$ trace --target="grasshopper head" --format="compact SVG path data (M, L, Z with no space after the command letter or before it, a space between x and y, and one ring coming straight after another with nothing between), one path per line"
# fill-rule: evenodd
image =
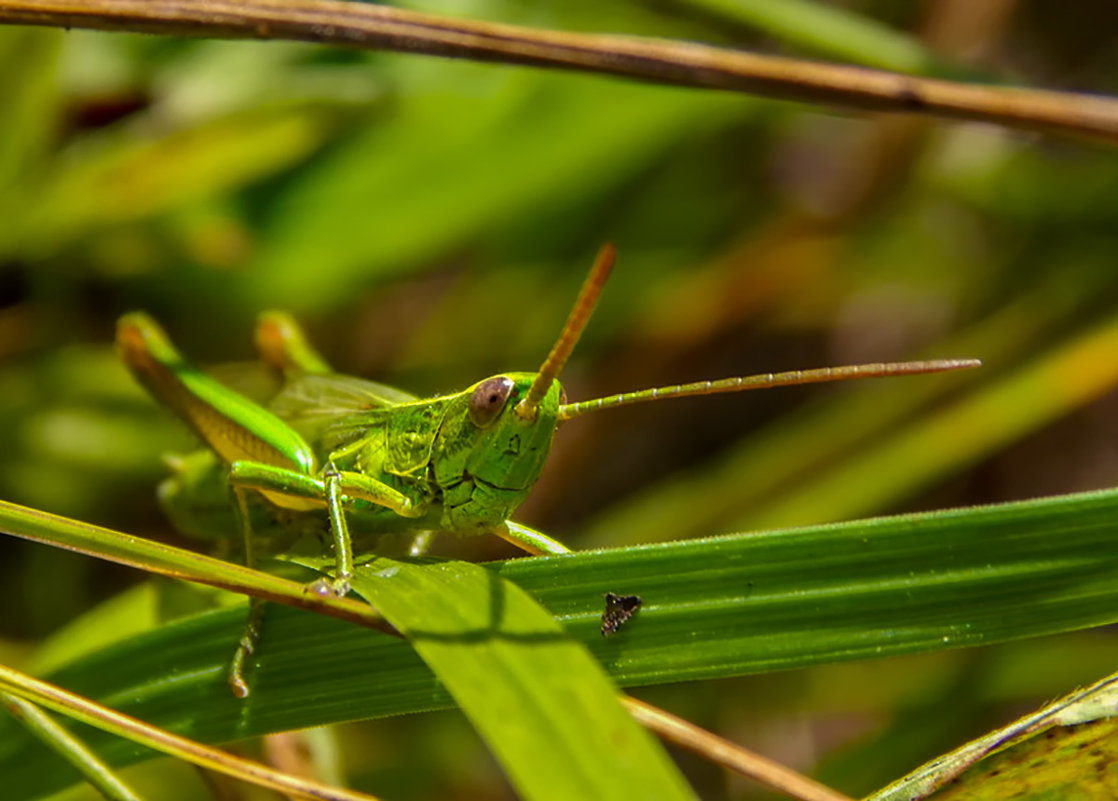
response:
M528 394L536 378L533 373L508 373L483 380L453 398L440 426L434 445L433 460L436 482L444 490L444 506L449 529L460 531L490 528L508 518L526 497L541 472L551 445L563 392L558 380L553 380L536 405L536 412L531 420L516 414L516 407Z
M592 312L614 262L615 250L608 244L602 248L578 296L559 337L538 373L510 373L485 379L454 398L444 415L432 455L436 482L443 491L444 525L455 531L491 529L506 520L523 501L542 470L565 396L557 378Z
M528 373L512 373L487 379L470 388L468 404L468 417L477 430L476 444L466 462L466 470L486 484L507 489L527 490L533 485L542 470L554 433L563 391L558 381L554 379L536 406L536 413L531 420L516 413L517 406L529 393L537 375Z

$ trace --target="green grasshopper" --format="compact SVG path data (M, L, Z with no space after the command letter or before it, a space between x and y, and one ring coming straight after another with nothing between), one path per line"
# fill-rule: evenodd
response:
M603 247L551 352L537 373L512 372L485 379L460 392L423 400L390 387L332 373L288 318L273 313L262 318L256 336L263 361L293 376L266 409L185 362L156 323L143 313L130 313L119 320L116 343L126 365L151 394L190 425L210 450L179 462L180 474L163 487L164 506L181 529L203 529L188 512L202 506L220 507L221 527L238 526L243 534L246 562L253 563L254 542L282 550L302 535L329 532L336 558L333 580L312 583L314 592L345 594L352 574L355 543L391 533L418 535L436 530L464 534L495 534L534 554L567 552L560 543L509 521L538 479L558 424L589 412L660 399L837 380L944 371L977 366L976 360L948 360L860 365L731 378L631 392L570 404L557 378L590 317L615 261L614 248ZM245 697L244 661L255 645L259 605L230 669L229 681L236 695Z

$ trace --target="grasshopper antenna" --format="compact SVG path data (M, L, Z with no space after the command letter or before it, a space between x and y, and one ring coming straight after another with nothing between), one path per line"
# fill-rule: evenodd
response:
M855 379L941 372L974 368L981 365L981 361L976 359L942 360L863 364L775 373L703 381L687 384L629 392L612 396L560 405L558 421L569 420L590 412L672 397L683 397L716 394L775 387Z
M584 282L574 305L555 344L540 369L528 392L515 408L516 415L525 420L535 420L540 403L553 382L558 376L574 348L594 309L615 262L616 249L610 242L600 249L593 266Z

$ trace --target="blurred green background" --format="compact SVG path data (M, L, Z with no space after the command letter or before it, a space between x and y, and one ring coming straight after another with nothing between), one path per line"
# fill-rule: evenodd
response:
M272 42L223 42L14 28L0 29L0 498L178 543L154 503L163 452L191 449L191 436L131 383L111 351L114 318L135 307L153 312L189 356L204 365L250 361L253 318L265 308L293 310L336 368L424 394L453 391L494 372L538 368L600 243L615 241L621 258L601 305L563 378L571 399L692 380L851 362L977 356L987 365L971 373L675 401L586 417L561 429L547 471L519 518L583 549L1015 499L1114 485L1118 470L1118 162L1112 148L989 127L886 115L856 115L798 104L523 69ZM646 698L854 793L865 792L1039 701L1111 671L1118 648L1107 631L1041 641L642 691ZM774 4L729 0L523 3L478 0L404 5L422 10L569 30L611 31L707 41L914 72L1110 94L1118 92L1118 7L1098 0L1067 9L1043 2ZM349 780L392 799L509 797L498 771L460 717L448 713L344 727ZM0 538L1 659L18 664L37 640L138 576L82 558ZM767 797L696 760L680 757L705 799ZM435 551L483 560L513 555L501 542L441 540Z

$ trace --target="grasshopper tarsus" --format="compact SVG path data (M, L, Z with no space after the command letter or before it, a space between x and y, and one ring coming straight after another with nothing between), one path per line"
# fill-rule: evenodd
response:
M242 633L227 672L227 682L234 696L241 700L250 695L250 686L245 677L250 658L255 652L260 638L265 605L262 599L252 596L249 600L249 612Z
M247 630L240 640L227 672L226 680L234 696L239 699L245 699L250 693L250 687L244 676L248 658L255 652L255 644L259 634L259 629L253 628L254 622L250 620L248 627L252 631Z
M239 672L234 673L231 669L227 678L227 682L233 694L237 699L242 700L246 698L250 695L250 687L243 677Z
M351 588L350 583L351 574L347 574L346 576L337 578L329 583L331 593L336 597L342 598L349 594Z
M320 598L341 597L348 593L348 582L342 583L343 591L339 592L339 582L325 578L320 578L307 585L307 591L312 595Z

